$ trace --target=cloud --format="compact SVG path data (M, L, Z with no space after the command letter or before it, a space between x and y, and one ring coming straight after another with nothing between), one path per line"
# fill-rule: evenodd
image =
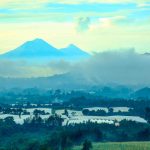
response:
M1 0L0 3L0 7L9 9L13 9L17 10L22 9L31 9L42 8L46 4L50 1L48 0L41 0L43 1L39 0L34 1L36 0L25 0L27 1L21 0Z
M43 1L39 0L25 0L27 1L21 0L1 0L0 2L0 6L3 7L14 8L19 7L23 8L23 5L26 9L26 7L31 8L35 8L45 6L47 4L57 4L55 3L60 4L77 4L94 3L106 3L110 4L119 3L132 3L141 4L149 2L149 0L137 0L133 2L133 0L106 0L108 1L104 0L71 0L73 1L67 0L41 0Z
M67 0L62 0L61 3L71 3L75 4L84 3L111 3L109 4L118 3L133 3L133 2L133 0L106 0L108 1L104 0L75 0L71 1ZM138 3L136 4L141 3L145 3L150 1L148 0L137 0L135 1L134 2L134 3Z
M110 4L114 4L118 3L116 4L125 3L136 3L137 4L149 2L149 0L137 0L133 2L133 0L106 0L108 1L104 0L71 0L73 1L67 0L58 0L57 3L70 4L74 4L89 3L105 3ZM53 1L54 0L50 1L53 2Z
M62 84L67 82L71 80L72 84L88 85L92 86L93 85L104 85L111 84L134 85L144 85L142 86L150 85L150 67L149 69L150 63L150 55L144 55L136 53L134 49L128 49L124 50L120 49L122 50L115 50L110 52L97 53L89 59L82 61L74 63L67 62L62 60L58 61L54 61L40 65L35 63L34 64L30 64L26 62L16 62L4 61L0 63L0 76L7 77L38 77L49 76L57 74L69 73L69 78L65 77L65 79L61 79Z
M78 64L77 65L72 72L73 79L74 78L82 78L84 83L85 82L91 85L115 84L130 85L150 85L150 75L149 77L150 71L150 67L149 69L150 63L150 55L142 55L135 52L133 48L128 50L121 50L109 52L98 53L93 56L93 57L85 62Z
M150 3L141 3L137 5L138 7L142 8L145 7L143 8L147 7L150 7Z
M123 16L117 16L107 17L103 17L99 18L99 21L101 28L112 28L114 26L119 25L117 24L122 23L126 21L127 19L127 17L122 15Z
M11 77L15 78L26 77L39 77L51 76L57 74L62 74L67 72L71 70L72 64L72 63L64 61L64 60L53 61L42 63L38 63L26 61L17 60L19 61L5 60L0 60L0 77Z
M90 18L88 17L81 17L77 19L77 31L82 32L83 30L83 32L89 29L90 23Z
M140 6L145 5L149 3L149 0L138 0L133 2L133 0L106 0L108 1L102 0L71 0L73 1L67 0L41 0L25 0L27 1L21 0L1 0L0 3L1 11L4 10L5 10L5 12L13 11L14 12L19 12L19 13L23 11L23 12L27 13L27 11L28 9L30 13L33 9L33 13L36 9L37 10L36 13L43 12L50 10L51 7L53 9L51 10L56 10L63 9L63 7L67 7L67 9L73 9L76 7L83 5L82 10L86 9L87 5L91 5L91 8L90 8L92 11L92 8L96 9L98 8L93 6L96 5L106 5L110 8L106 10L109 11L109 9L112 8L108 6L115 6L114 9L118 7L116 6L123 5L127 8L125 9L132 8L129 6L135 5ZM101 7L101 9L99 11L103 10L103 7ZM104 7L105 9L105 6Z
M0 60L0 76L5 77L13 77L24 76L26 74L24 68L24 64L25 66L24 62L18 62L20 63L13 62L9 60Z

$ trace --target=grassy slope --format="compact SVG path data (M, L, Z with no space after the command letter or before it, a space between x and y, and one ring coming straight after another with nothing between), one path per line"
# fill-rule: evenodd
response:
M93 149L91 150L150 150L150 142L127 142L123 143L93 143ZM83 148L80 146L76 146L78 147L74 147L73 150L80 150Z

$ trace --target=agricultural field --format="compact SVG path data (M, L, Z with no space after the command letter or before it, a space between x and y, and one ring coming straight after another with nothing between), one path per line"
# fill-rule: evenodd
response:
M93 143L92 147L93 146L92 150L150 150L150 142L125 142L121 143ZM82 146L77 146L72 149L74 150L81 150L82 148Z

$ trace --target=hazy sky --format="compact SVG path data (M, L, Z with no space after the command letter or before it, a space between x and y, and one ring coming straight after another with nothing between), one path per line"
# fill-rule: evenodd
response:
M0 53L3 53L7 51L15 48L26 41L31 40L35 38L43 38L57 48L64 47L70 43L73 43L77 45L81 48L86 50L90 52L93 51L100 51L116 49L129 48L134 48L141 53L146 52L150 52L150 0L0 0Z

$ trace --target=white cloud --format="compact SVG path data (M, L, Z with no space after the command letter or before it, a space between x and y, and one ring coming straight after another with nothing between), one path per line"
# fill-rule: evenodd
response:
M29 8L27 9L41 8L47 4L53 3L64 4L79 4L84 3L82 4L87 3L106 3L110 4L119 3L135 3L139 5L145 4L146 3L150 1L148 0L135 0L137 1L129 0L106 0L108 1L104 0L56 0L58 1L54 0L25 0L27 1L21 0L1 0L0 3L0 7L3 7L13 9L25 9Z
M135 0L137 1L129 0L57 0L57 2L53 0L48 1L51 2L59 3L68 4L73 4L88 3L111 3L109 4L118 3L135 3L139 4L140 3L145 3L150 1L148 0Z
M90 24L91 22L90 23L90 18L88 17L80 17L78 18L77 19L77 31L82 32L83 32L89 29Z
M139 3L137 6L141 8L145 7L149 7L150 5L150 3Z
M99 18L99 22L102 28L110 28L115 25L116 25L118 21L121 21L126 19L126 16L115 16L111 17L105 17Z

